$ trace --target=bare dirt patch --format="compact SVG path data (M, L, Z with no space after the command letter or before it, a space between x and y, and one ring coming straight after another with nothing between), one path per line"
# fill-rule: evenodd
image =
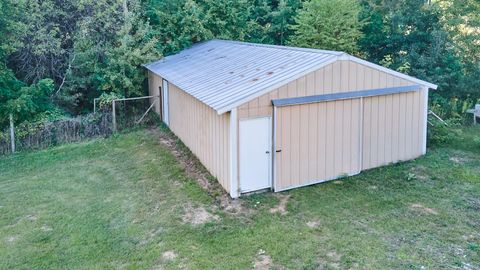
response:
M273 262L270 256L266 254L266 252L262 249L257 253L255 261L253 263L253 269L267 270L273 267Z
M18 240L18 236L10 236L6 238L6 242L11 243L13 243L17 241Z
M426 207L424 205L417 203L415 203L410 205L410 208L414 210L418 210L422 212L427 214L438 215L438 212L434 209Z
M342 255L338 253L335 251L330 251L324 256L317 258L317 265L316 269L341 269L341 265L340 264L342 256Z
M204 224L209 222L218 221L220 218L216 215L210 213L203 207L193 207L189 205L187 205L184 210L185 210L185 214L183 215L182 219L184 223L188 223L194 225L199 225Z
M316 221L310 221L305 224L310 228L316 228L320 227L321 223L319 220L314 220Z
M169 149L179 163L185 171L189 177L196 180L200 187L206 191L212 196L219 207L226 212L232 214L250 214L252 209L245 207L242 200L238 199L231 199L229 195L223 189L218 182L209 180L213 178L194 155L187 149L179 143L175 135L156 129L151 129L150 132L159 138L160 142Z
M54 230L49 226L47 225L43 225L41 228L42 231L47 232Z
M160 234L164 231L163 228L156 228L158 229L153 229L147 232L143 237L143 238L139 243L139 245L145 245L149 243L153 240Z
M419 165L420 166L412 167L410 170L415 176L417 179L422 180L428 180L429 178L428 174L427 173L427 168L423 166Z
M167 251L162 254L162 258L166 260L173 260L178 257L178 254L174 251L170 251L172 250L168 251Z
M37 216L33 215L27 215L25 218L26 220L31 221L36 221L38 219Z
M288 212L286 209L287 204L290 197L290 195L288 195L276 194L275 196L279 199L279 203L278 206L275 207L270 209L270 213L274 214L275 213L279 213L282 215L288 214L286 213Z
M471 158L460 154L453 154L453 155L449 157L449 160L456 164L462 165L471 161Z

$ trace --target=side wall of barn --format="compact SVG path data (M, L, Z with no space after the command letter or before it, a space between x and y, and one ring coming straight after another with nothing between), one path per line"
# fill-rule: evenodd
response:
M280 107L277 111L276 132L276 149L282 149L281 153L275 155L275 173L276 188L283 189L336 178L346 174L351 175L363 170L395 162L412 159L423 154L426 135L425 128L427 89L419 86L419 91L364 98L360 99L342 100L313 104ZM238 107L238 119L272 116L273 110L271 100L277 99L384 88L415 85L415 83L355 62L346 60L334 62Z
M230 192L230 176L229 151L230 143L229 139L230 123L230 113L226 113L219 115L212 109L169 82L169 128L192 152L201 162L213 176L217 178L220 183L227 192ZM158 95L158 90L162 83L162 77L149 72L149 87L150 95Z

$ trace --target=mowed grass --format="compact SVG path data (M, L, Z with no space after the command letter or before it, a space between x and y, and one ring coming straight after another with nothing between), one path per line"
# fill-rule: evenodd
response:
M463 135L448 146L431 148L427 155L416 160L364 172L357 176L276 194L268 193L254 195L241 199L245 209L238 215L223 210L213 198L188 176L169 150L160 143L156 133L145 130L82 143L65 145L46 150L0 158L0 269L250 269L256 263L261 266L281 269L480 269L480 147L470 140L475 136L480 136L480 128L469 128L463 130ZM191 224L186 217L192 209L204 209L213 217L200 224ZM285 212L270 212L282 200L287 201Z

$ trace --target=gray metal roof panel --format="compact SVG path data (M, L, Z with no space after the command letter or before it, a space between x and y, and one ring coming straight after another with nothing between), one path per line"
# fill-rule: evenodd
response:
M166 57L158 61L145 65L145 67L169 81L207 105L218 111L247 97L255 94L269 87L335 58L343 53L338 52L278 46L219 40L213 40L197 44L174 55Z
M220 114L230 110L250 100L315 70L341 59L355 61L422 85L436 89L435 85L354 57L342 52L303 48L261 44L222 40L212 40L199 43L174 55L168 56L158 61L144 65L148 69L162 77L215 110Z

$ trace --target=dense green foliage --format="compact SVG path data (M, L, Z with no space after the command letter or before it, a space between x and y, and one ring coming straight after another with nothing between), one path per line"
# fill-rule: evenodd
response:
M361 8L357 0L312 0L305 4L303 8L298 14L295 19L295 23L292 27L296 34L291 39L291 44L301 47L310 47L323 49L343 51L351 53L356 53L358 49L357 43L362 34L361 31L362 23L359 19L359 15Z
M0 126L5 125L8 114L13 112L17 121L32 120L37 114L52 110L61 110L67 113L76 114L91 111L93 98L105 93L114 93L120 96L133 96L146 94L146 76L141 64L176 52L197 42L214 38L230 39L273 44L285 44L346 51L388 67L438 84L440 89L431 95L434 108L444 117L457 118L480 98L480 3L476 0L407 0L391 1L369 0L228 0L224 1L206 0L61 0L3 0L0 5Z

